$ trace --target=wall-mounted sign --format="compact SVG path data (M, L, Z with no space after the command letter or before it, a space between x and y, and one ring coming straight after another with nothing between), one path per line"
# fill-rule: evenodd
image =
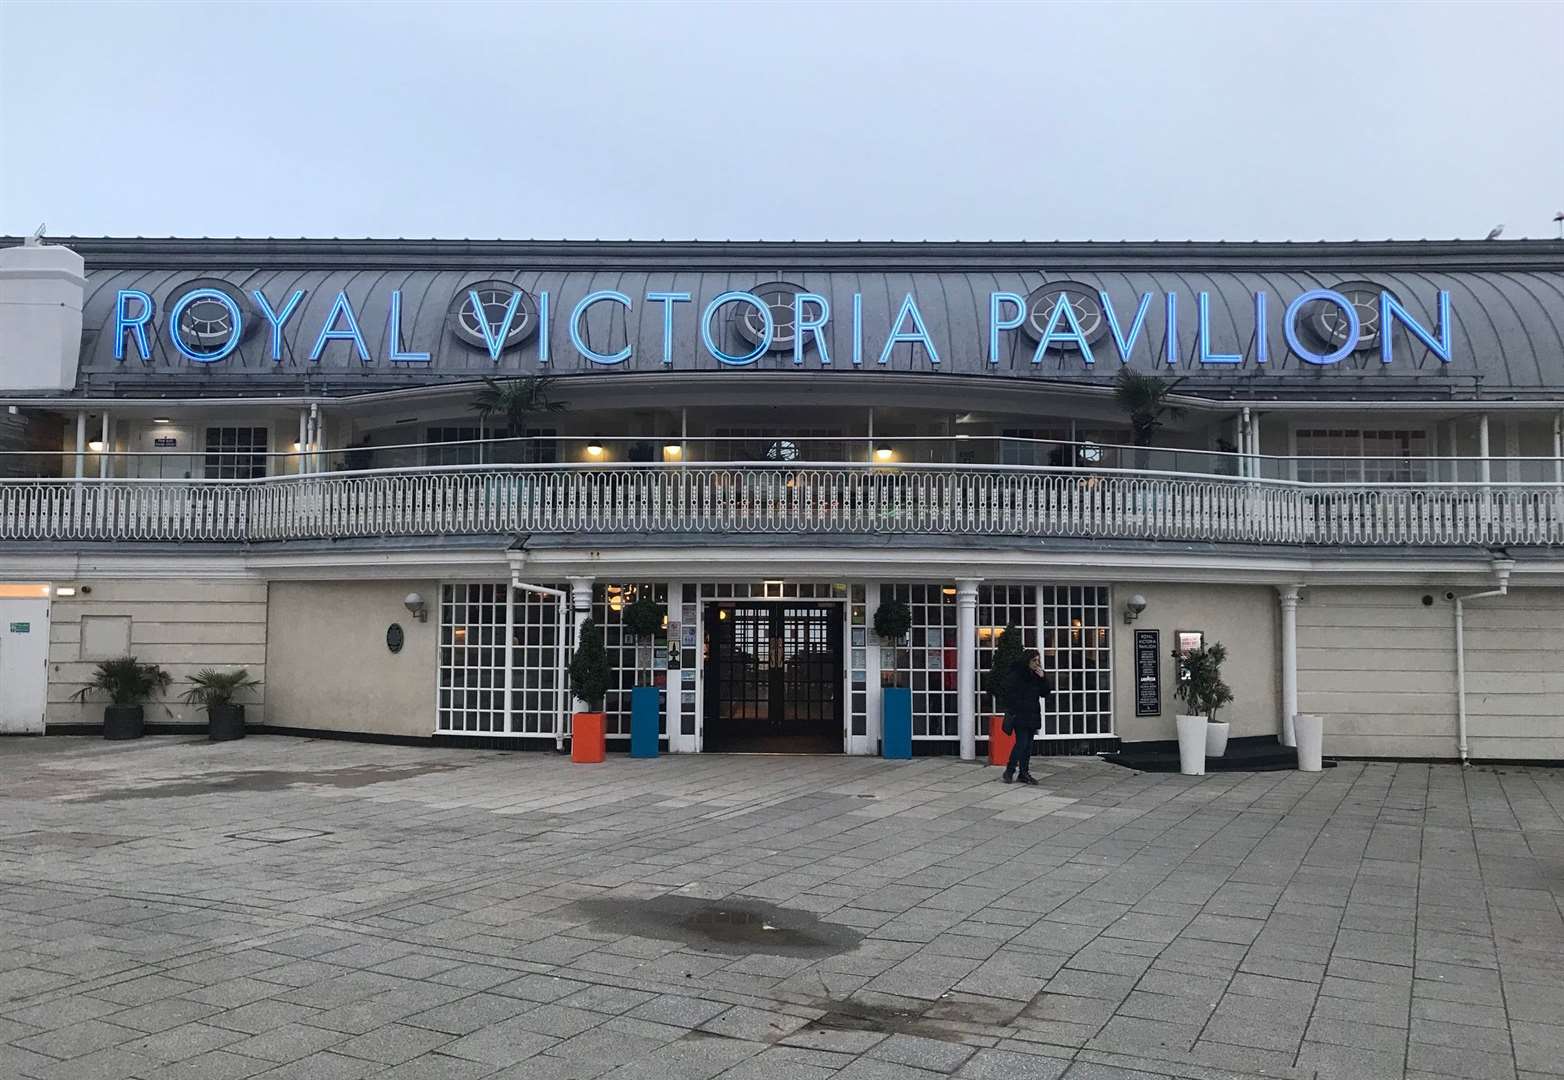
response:
M156 448L173 448L177 447L177 437L155 437L153 443Z
M538 366L581 361L589 367L649 370L702 366L747 367L772 354L827 370L887 369L894 357L910 355L928 370L986 371L1029 345L1031 368L1038 371L1049 353L1076 356L1087 371L1101 358L1175 368L1193 362L1210 369L1273 364L1283 346L1305 366L1336 366L1357 351L1374 350L1383 364L1393 363L1397 327L1445 363L1453 361L1451 295L1440 289L1429 313L1416 315L1389 289L1312 287L1286 297L1255 289L1231 298L1248 311L1229 312L1224 298L1214 318L1211 293L1147 292L1112 295L1105 290L1062 284L1031 292L993 290L975 305L978 325L961 328L928 323L914 291L896 290L882 309L877 294L831 290L812 292L782 282L700 296L685 291L600 289L580 295L509 287L460 289L453 300L466 349L499 365L504 353L526 347ZM254 336L250 362L434 367L440 348L406 313L424 305L422 291L406 306L401 290L352 297L342 289L308 301L309 289L273 295L220 282L165 297L166 311L144 289L118 289L111 321L114 360L122 364L131 353L150 365L155 352L179 362L206 365L246 358L240 342ZM221 330L208 334L194 329L185 312L195 310Z
M404 631L401 625L393 623L388 628L386 632L386 644L389 651L394 654L399 653L404 646Z
M30 633L30 622L11 622L9 625L9 632L20 634Z
M1157 716L1162 713L1160 670L1160 631L1155 629L1136 629L1134 633L1135 706L1136 717Z

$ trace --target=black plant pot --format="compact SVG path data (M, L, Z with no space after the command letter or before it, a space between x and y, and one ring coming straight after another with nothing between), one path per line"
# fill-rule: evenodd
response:
M112 740L140 739L144 733L143 705L109 705L105 707L104 718L104 738Z
M209 723L209 741L227 741L245 738L244 706L240 704L211 705L208 709Z

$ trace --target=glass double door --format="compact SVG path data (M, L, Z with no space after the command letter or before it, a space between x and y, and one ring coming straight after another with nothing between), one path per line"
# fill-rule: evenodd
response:
M706 606L705 750L749 750L759 752L840 752L843 747L843 719L842 606L833 603L735 601Z

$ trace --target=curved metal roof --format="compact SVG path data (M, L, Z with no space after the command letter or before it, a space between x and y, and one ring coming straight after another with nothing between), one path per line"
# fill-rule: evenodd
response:
M694 302L675 306L671 366L741 377L746 370L795 371L790 352L771 353L744 369L722 365L702 346L698 323L706 302L724 292L783 279L830 298L833 313L826 334L834 372L851 369L853 297L861 295L863 374L876 370L1094 382L1110 379L1121 366L1110 338L1099 342L1092 368L1072 351L1051 351L1034 366L1032 340L1017 330L1003 334L1000 364L988 364L989 295L996 290L1024 295L1046 284L1070 280L1107 293L1126 327L1143 293L1154 294L1131 363L1140 369L1187 376L1184 392L1265 397L1555 397L1564 395L1564 242L1324 244L692 244L60 239L88 260L81 385L149 389L160 382L232 392L247 382L282 391L300 384L346 392L538 370L537 338L494 361L455 336L446 314L453 298L478 281L499 279L550 297L551 370L560 374L663 370L663 305L645 301L647 292L688 292ZM158 303L160 324L174 290L194 278L219 278L246 294L261 288L275 307L297 288L307 293L284 330L284 361L272 363L264 324L219 364L195 364L178 355L159 332L152 363L113 359L114 298L119 289L143 289ZM1422 325L1435 327L1437 292L1451 293L1453 362L1446 364L1403 328L1395 330L1395 363L1383 365L1376 349L1360 352L1333 366L1306 365L1289 351L1281 326L1285 304L1302 291L1367 280L1391 290ZM567 324L575 301L599 289L631 296L633 307L597 303L584 318L584 339L601 353L632 345L632 359L611 369L588 361L571 348ZM348 342L331 342L317 365L307 358L339 290L352 302L373 362L363 365ZM883 367L876 361L907 293L912 293L942 362L936 368L920 346L897 344ZM1237 366L1205 366L1198 361L1196 297L1209 293L1211 350L1244 356ZM388 363L390 296L402 293L402 350L430 353L427 366ZM1163 293L1179 293L1176 371L1166 363ZM1269 294L1265 333L1270 362L1259 364L1253 294ZM719 347L738 354L751 348L725 317L714 322ZM812 350L803 367L825 377Z

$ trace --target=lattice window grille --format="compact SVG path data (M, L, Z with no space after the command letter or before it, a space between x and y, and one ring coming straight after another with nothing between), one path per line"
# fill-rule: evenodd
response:
M609 738L628 738L630 734L631 710L631 691L637 683L638 662L641 680L665 689L667 670L654 670L656 648L664 639L638 642L623 626L622 612L641 595L651 595L664 612L666 629L668 596L666 583L615 584L599 582L593 589L593 617L602 628L612 673L610 687L604 702L605 736ZM664 715L666 700L660 697L659 714Z
M1055 678L1055 702L1039 738L1047 739L1107 737L1113 734L1112 692L1112 627L1108 588L1101 586L1043 586L1038 589L1042 643L1040 647L1044 668Z
M957 612L955 587L936 584L882 584L880 592L881 605L894 599L907 604L912 615L911 629L902 641L881 645L882 685L909 687L912 693L913 739L931 740L956 738L958 702L957 685Z
M558 666L558 606L554 598L511 588L505 583L460 583L441 586L439 680L436 720L436 733L554 738L560 698L557 692L562 676Z
M986 718L1002 711L987 686L987 673L1006 627L1014 626L1023 634L1023 649L1037 649L1036 590L1035 586L984 584L979 586L976 616L976 695L977 737L987 739L988 729Z

